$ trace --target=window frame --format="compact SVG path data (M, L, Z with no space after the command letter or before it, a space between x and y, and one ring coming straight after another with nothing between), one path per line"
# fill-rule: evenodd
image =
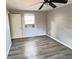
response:
M25 24L25 27L35 27L35 14L32 13L26 13L26 14L24 14L24 24ZM25 20L25 17L29 17L29 19L30 19L30 17L33 17L33 22L30 23L30 22L28 23L29 20ZM31 20L30 20L31 21ZM26 22L27 21L27 22Z

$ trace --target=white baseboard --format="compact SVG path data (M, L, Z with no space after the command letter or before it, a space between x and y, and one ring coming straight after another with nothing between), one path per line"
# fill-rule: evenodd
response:
M38 34L40 35L37 35L25 36L22 37L31 37L40 36L47 35L45 34Z
M23 36L18 38L26 38L31 37L42 36L47 35L45 34L39 34L41 35L37 35L29 36ZM14 39L19 39L17 38L11 38Z
M9 47L7 52L6 53L6 59L7 59L9 53L12 43L11 43Z
M61 41L56 39L53 37L47 34L47 36L53 39L58 42L71 49L72 49L72 47Z

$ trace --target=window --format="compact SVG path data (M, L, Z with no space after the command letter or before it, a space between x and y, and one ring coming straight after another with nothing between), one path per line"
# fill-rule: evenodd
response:
M28 27L34 27L35 21L35 15L33 14L24 14L25 26Z

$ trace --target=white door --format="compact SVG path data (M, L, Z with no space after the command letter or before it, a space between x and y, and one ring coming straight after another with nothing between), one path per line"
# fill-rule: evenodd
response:
M21 18L21 14L10 14L10 18L11 26L12 38L22 38L22 25Z

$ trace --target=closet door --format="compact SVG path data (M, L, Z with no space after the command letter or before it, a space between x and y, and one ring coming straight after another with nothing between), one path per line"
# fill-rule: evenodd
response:
M22 38L22 25L21 18L21 14L10 14L10 20L11 24L10 22L11 26L12 37L13 39L16 38Z

